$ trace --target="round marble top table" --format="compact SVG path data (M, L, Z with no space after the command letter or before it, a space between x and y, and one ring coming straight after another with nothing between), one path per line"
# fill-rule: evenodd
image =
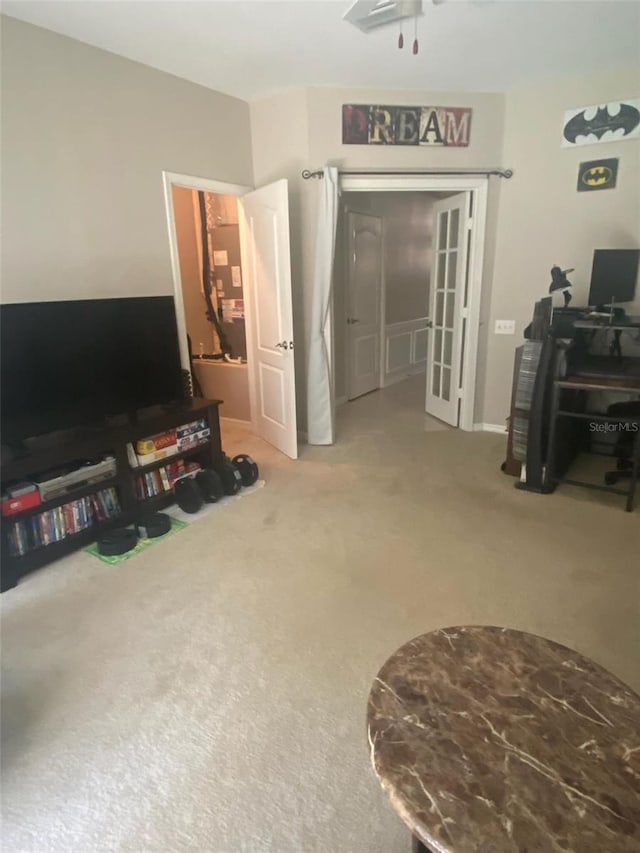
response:
M454 627L423 634L404 645L387 660L373 683L368 702L368 735L374 769L394 808L414 835L416 849L450 853L516 851L531 853L623 853L640 851L640 697L608 672L572 650L537 636L498 627Z

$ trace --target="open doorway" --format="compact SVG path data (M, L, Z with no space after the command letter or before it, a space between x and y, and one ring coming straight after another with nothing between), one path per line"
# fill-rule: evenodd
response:
M191 369L196 393L203 397L224 399L222 412L225 420L238 421L246 424L251 421L248 374L244 298L237 197L218 193L199 191L188 187L173 186L172 193L186 330L189 343Z
M286 179L256 189L164 171L163 177L173 275L175 304L182 366L194 375L197 394L222 401L221 418L227 422L250 422L252 432L289 456L297 459L297 438L294 347L289 234L288 187Z
M364 394L402 382L422 385L421 410L451 426L472 429L487 181L455 180L447 184L444 179L393 180L343 179L337 234L334 274L334 379L337 406Z

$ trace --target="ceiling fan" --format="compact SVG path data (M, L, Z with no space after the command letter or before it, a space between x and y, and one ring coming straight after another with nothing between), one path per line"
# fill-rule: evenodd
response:
M402 22L413 17L415 28L413 46L413 53L418 54L417 22L418 18L424 15L423 0L356 0L342 18L367 34L381 27L400 23L400 32L398 42L398 48L404 47L404 38L402 30ZM430 0L435 4L442 4L446 0Z
M377 28L398 22L407 18L420 16L424 14L422 0L356 0L342 18L351 23L362 31L368 33Z

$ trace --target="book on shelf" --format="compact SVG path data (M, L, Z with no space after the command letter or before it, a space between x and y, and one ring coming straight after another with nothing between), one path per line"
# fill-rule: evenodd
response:
M182 459L178 459L150 472L142 473L135 478L135 491L137 499L144 500L171 491L176 481L186 476L193 476L201 467L197 462L186 462Z
M139 466L138 458L133 445L131 442L126 444L126 449L128 461L130 467L134 468Z
M179 444L180 439L185 438L194 433L196 433L208 428L208 424L206 418L201 418L191 422L177 427L176 432L177 439Z
M183 476L185 469L185 464L183 459L178 459L168 464L165 468L169 481L171 488L176 480Z
M176 479L185 479L183 478L193 477L202 469L200 464L195 462L188 462L184 467L184 469L180 476Z
M177 440L176 433L176 429L170 429L154 435L135 441L135 451L138 456L142 456L174 446Z
M180 438L178 438L178 447L180 451L188 450L208 442L210 435L210 428L205 428L205 429L195 432Z
M171 487L171 485L168 474L165 466L158 469L158 473L161 479L162 487L164 491L168 491Z
M177 427L139 440L132 444L127 444L127 453L131 467L137 467L146 465L178 453L182 450L197 446L198 443L204 443L209 439L210 431L207 420L203 417L191 422L183 424Z
M117 516L120 512L120 504L115 486L64 504L47 511L35 514L26 519L19 519L10 523L8 533L9 554L14 557L21 556L34 549L61 541L100 522Z
M177 454L179 450L177 443L170 446L144 454L137 454L137 464L141 467Z

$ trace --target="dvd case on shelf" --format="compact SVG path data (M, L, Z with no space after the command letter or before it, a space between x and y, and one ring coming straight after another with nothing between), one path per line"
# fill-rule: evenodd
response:
M115 486L40 513L35 514L25 519L18 519L9 526L8 534L9 552L11 556L21 556L34 549L52 544L82 531L104 520L116 517L120 512L120 504Z

